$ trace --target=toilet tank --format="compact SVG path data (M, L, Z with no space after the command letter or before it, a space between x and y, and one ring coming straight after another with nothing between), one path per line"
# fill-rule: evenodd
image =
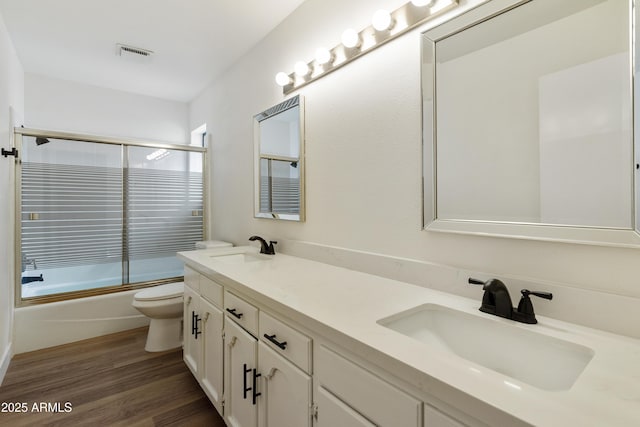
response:
M228 242L216 240L208 240L210 241L206 241L196 242L195 247L197 249L207 249L225 247L232 247L233 245L234 244Z

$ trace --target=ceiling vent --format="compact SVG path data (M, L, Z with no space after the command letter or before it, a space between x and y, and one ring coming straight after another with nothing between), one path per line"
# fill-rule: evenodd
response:
M150 61L153 51L146 49L117 43L116 46L116 54L121 57L125 59L129 59L138 62L146 62Z

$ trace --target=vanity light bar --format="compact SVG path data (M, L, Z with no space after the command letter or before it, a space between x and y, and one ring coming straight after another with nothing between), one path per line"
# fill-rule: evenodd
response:
M373 16L373 24L358 32L352 29L345 30L341 37L342 43L332 49L320 48L316 50L315 59L307 63L300 61L295 64L294 71L289 74L280 71L275 78L277 84L283 87L283 94L286 95L324 76L421 24L457 6L459 0L413 0L391 12L379 9Z

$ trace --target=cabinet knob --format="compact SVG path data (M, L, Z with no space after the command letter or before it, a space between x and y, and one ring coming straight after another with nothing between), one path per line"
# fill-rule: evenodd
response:
M228 345L229 347L233 347L235 344L237 340L237 338L238 337L234 336L229 340Z
M265 375L265 379L269 380L274 376L278 369L274 367L273 367L269 370L268 374Z

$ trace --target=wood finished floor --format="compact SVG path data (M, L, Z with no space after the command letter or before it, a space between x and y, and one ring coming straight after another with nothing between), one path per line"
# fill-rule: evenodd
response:
M94 427L111 426L143 427L160 426L200 426L223 427L224 423L183 362L181 350L153 353L144 352L147 328L142 328L14 356L0 389L0 426L18 427L23 426L90 426ZM41 402L53 404L59 401L62 411L66 402L70 402L73 409L69 412L33 412L33 403L39 406ZM7 413L9 403L27 403L28 413Z

